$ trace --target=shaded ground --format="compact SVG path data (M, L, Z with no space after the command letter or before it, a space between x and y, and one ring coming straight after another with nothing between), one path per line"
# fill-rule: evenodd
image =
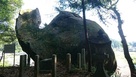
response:
M67 72L65 67L61 65L58 64L57 69L57 77L89 77L89 73L85 71L77 70L75 71ZM1 66L0 71L0 77L3 77L1 76L6 77L19 77L19 67L5 67L4 70ZM34 77L34 67L30 67L25 69L24 70L23 77ZM52 77L51 73L40 73L38 77Z
M6 54L5 64L3 65L7 66L11 66L9 67L4 67L4 69L2 68L3 60L1 60L0 65L1 63L0 72L0 77L4 76L5 77L19 77L19 66L20 54L17 53L15 57L15 67L13 67L13 62L14 64L13 60L14 60L13 58L13 54ZM76 68L76 72L74 68L73 70L75 71L68 72L64 66L58 63L57 66L57 77L88 77L89 73L85 71L77 70ZM24 69L23 77L34 77L34 65L33 67L34 63L31 59L31 67L29 68ZM41 73L43 74L40 73L38 77L52 77L51 74L52 73ZM21 54L22 56L22 53Z
M1 67L0 70L0 75L2 75L4 77L19 77L19 67L7 67L3 69ZM34 77L34 70L32 66L31 68L27 69L24 70L23 77ZM44 74L41 75L40 73L40 77L52 77Z

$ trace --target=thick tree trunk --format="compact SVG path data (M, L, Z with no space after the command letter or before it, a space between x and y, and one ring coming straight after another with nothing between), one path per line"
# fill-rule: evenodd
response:
M129 65L130 70L131 74L131 77L136 77L135 74L135 68L133 62L129 53L127 42L124 35L122 28L122 21L120 15L120 14L116 9L116 8L111 9L113 10L113 11L116 15L118 20L118 24L119 34L121 38L124 52L124 55Z

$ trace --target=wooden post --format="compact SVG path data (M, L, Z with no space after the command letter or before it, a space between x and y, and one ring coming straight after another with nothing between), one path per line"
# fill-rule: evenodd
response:
M39 55L37 55L35 56L35 60L34 73L34 77L38 77L39 71Z
M3 66L2 73L4 73L4 65L5 57L5 53L2 53L3 59Z
M13 65L14 67L15 65L15 43L12 44L14 54Z
M52 77L57 77L57 75L56 71L57 69L56 70L57 65L57 57L54 53L52 56Z
M78 53L77 56L77 60L78 68L81 69L81 53Z
M25 55L21 55L20 58L20 66L19 73L19 77L23 77L24 69L25 64L24 63L25 59Z
M27 63L26 62L27 55L24 55L24 64L25 68Z
M30 54L28 54L27 61L27 66L30 67Z
M3 69L4 67L5 57L5 53L3 53Z
M13 66L15 66L15 51L14 54Z
M71 54L69 53L68 52L66 57L67 65L66 63L67 67L67 71L70 71L71 69Z
M85 59L86 61L85 56L85 49L82 49L81 56L82 56L81 59L82 64L81 62L82 68L83 69L85 70L86 68L86 63Z

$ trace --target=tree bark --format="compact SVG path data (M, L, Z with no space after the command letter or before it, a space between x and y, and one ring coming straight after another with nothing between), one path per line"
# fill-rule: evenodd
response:
M86 47L85 49L87 50L88 54L88 61L89 59L88 64L88 71L91 72L91 67L92 65L91 64L92 60L91 55L91 51L89 47L89 42L88 38L89 38L87 30L86 22L85 9L84 0L82 0L82 4L83 12L83 22L85 34Z
M118 21L118 26L119 34L121 38L122 42L121 40L123 46L124 54L125 57L129 65L130 70L131 74L131 77L136 77L135 72L135 68L131 57L129 53L127 42L124 35L122 28L122 24L123 24L121 19L120 14L117 10L118 9L114 8L112 9L115 14L116 14Z

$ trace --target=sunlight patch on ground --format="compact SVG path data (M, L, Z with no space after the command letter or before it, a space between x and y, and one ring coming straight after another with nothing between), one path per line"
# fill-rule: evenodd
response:
M124 56L124 53L123 52L119 52L115 51L115 55L117 60L117 66L118 64L117 70L120 74L121 72L121 77L130 77L130 70L127 62ZM131 58L134 60L136 57L136 52L130 52Z

